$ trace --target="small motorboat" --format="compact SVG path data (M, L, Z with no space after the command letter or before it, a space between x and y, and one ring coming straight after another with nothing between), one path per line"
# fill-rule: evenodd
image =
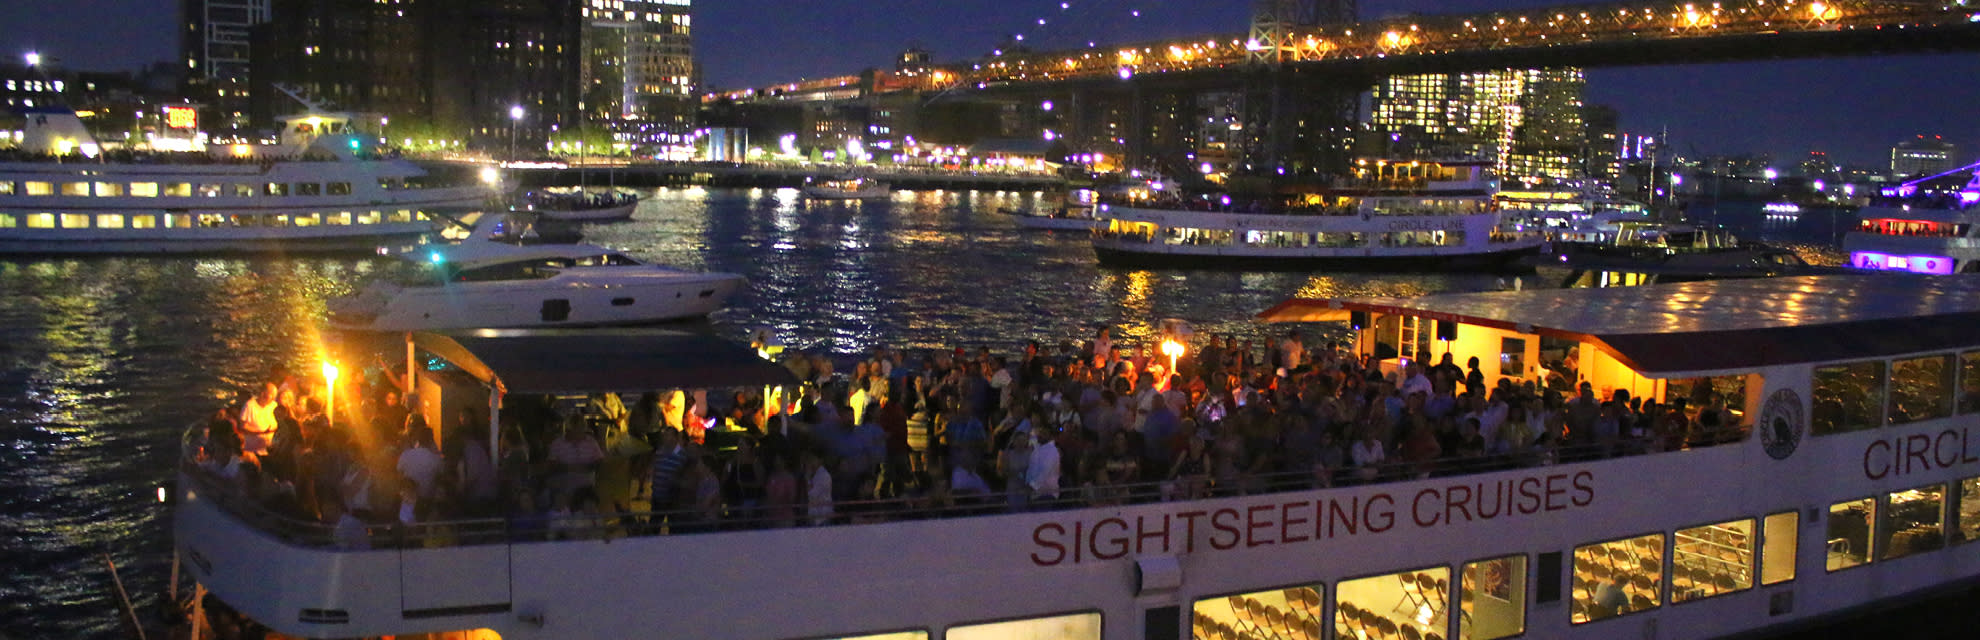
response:
M541 219L559 222L607 222L629 220L641 199L635 194L615 190L604 193L577 190L561 192L532 192L524 195L522 203L516 209L536 213Z
M1094 208L1089 206L1063 207L1049 211L1030 211L1008 208L999 209L1000 213L1012 215L1020 227L1029 230L1064 230L1087 231L1098 227L1098 221L1094 216Z
M802 190L807 198L827 200L859 200L884 198L890 195L891 189L887 183L865 178L849 178L845 179L827 180L810 182Z

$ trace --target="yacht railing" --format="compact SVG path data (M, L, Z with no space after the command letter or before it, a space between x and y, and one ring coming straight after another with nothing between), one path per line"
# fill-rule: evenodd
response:
M834 502L831 516L817 517L806 514L806 504L747 508L725 505L717 515L690 509L675 510L586 513L567 515L529 514L423 522L368 524L365 546L341 545L331 524L278 513L246 494L248 490L200 465L204 423L191 426L182 439L181 475L204 499L247 525L294 545L342 550L423 548L693 534L799 527L846 526L1171 502L1341 488L1448 477L1648 455L1667 455L1746 441L1752 425L1742 424L1712 429L1692 426L1683 441L1670 451L1661 451L1655 436L1625 438L1609 443L1530 447L1525 451L1470 457L1445 456L1429 461L1391 461L1369 468L1348 466L1323 473L1299 471L1244 475L1224 484L1208 476L1183 477L1160 481L1066 487L1058 498L1049 500L994 492L917 496L902 498Z

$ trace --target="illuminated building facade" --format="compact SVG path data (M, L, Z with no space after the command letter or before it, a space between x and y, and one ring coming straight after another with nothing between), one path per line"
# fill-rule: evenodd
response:
M209 105L203 119L217 128L239 128L250 124L250 75L253 28L271 19L271 0L180 0L182 57L188 74L185 89L187 97Z
M586 124L605 124L620 141L635 144L679 144L685 142L694 124L694 114L698 105L693 57L691 0L582 0L581 71L583 110Z
M1891 170L1894 177L1901 178L1936 174L1953 168L1956 146L1939 136L1928 136L1920 135L1914 139L1901 142L1891 150Z
M1588 140L1582 114L1585 77L1579 69L1552 69L1393 76L1379 84L1372 99L1370 128L1378 148L1363 150L1393 158L1451 159L1463 158L1495 160L1502 179L1533 182L1578 179L1587 174L1584 150Z
M254 70L250 120L255 123L272 123L278 117L305 111L305 106L274 87L286 87L328 107L349 111L399 115L405 121L426 114L430 91L425 75L423 12L427 7L417 0L268 0L274 17L254 30Z

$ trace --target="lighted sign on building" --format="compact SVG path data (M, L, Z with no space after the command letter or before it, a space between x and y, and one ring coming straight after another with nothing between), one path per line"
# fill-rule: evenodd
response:
M198 126L198 117L197 110L188 106L166 106L164 110L165 125L170 129L179 130L196 130Z
M1903 271L1925 274L1946 275L1953 274L1954 260L1944 256L1915 256L1892 255L1877 252L1859 251L1851 254L1851 265L1857 269L1888 271Z

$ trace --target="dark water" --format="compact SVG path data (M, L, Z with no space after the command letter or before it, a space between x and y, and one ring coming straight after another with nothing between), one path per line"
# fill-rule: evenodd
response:
M0 261L0 576L0 634L15 639L117 637L120 624L104 554L115 561L141 610L155 604L170 574L169 511L156 502L156 489L169 480L181 430L231 392L282 367L312 371L324 299L349 290L374 264L366 259L255 259L104 258ZM753 287L714 319L717 329L742 338L752 327L773 326L792 348L850 354L882 344L920 348L963 345L1013 353L1024 340L1078 340L1103 324L1128 341L1149 335L1159 318L1188 318L1202 331L1261 336L1250 316L1292 295L1410 294L1498 287L1498 277L1123 272L1098 269L1082 234L1022 232L997 208L1030 206L1037 194L921 192L868 203L805 203L792 191L661 191L628 222L594 228L589 240L683 267L739 272L749 277Z

